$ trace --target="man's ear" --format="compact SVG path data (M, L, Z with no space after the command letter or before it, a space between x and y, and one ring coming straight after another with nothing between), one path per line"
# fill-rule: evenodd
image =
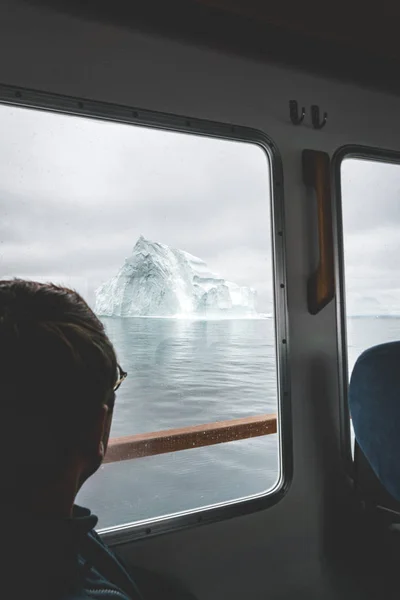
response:
M110 411L107 405L103 404L100 408L97 419L95 423L94 432L94 437L93 442L96 449L96 453L101 461L103 460L106 451L107 445L110 426L110 420L111 418Z
M95 416L91 421L90 425L82 436L79 446L79 451L78 458L81 463L82 469L79 481L79 489L87 479L96 472L102 463L106 452L109 432L111 425L112 415L112 411L106 404L102 404Z

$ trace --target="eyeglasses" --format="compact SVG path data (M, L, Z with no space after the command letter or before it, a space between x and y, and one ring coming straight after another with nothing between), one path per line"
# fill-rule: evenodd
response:
M126 373L128 372L123 371L119 364L117 364L117 379L115 385L114 383L113 391L115 392L119 388L122 383L126 378L128 374Z

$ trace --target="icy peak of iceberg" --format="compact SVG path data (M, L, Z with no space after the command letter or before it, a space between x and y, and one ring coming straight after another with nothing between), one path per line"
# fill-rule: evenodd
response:
M138 251L147 250L153 247L157 246L157 244L149 240L142 235L140 235L134 247L133 252Z
M140 253L144 253L157 252L157 244L149 240L142 235L140 235L133 249L130 257L125 260L129 260L137 254Z
M163 244L151 241L140 235L131 254L126 260L116 276L103 284L96 290L95 312L100 315L125 317L142 316L207 316L212 317L235 316L239 317L256 315L256 293L254 289L237 285L212 272L203 260L182 250L175 249Z

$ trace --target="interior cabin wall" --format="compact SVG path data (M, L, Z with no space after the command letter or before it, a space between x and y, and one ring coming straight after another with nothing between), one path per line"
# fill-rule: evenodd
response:
M310 226L314 218L314 208L307 199L302 181L301 152L304 148L323 150L331 154L342 145L353 143L400 150L400 99L394 97L227 54L135 32L134 28L106 26L38 8L18 0L2 0L0 7L0 83L251 127L264 131L274 140L282 156L284 175L286 256L287 261L294 469L293 481L285 498L272 508L225 521L141 540L119 548L128 561L175 575L201 599L286 598L336 597L326 577L322 558L330 535L329 525L338 521L345 509L343 467L339 448L338 356L336 336L336 309L333 301L317 316L308 315L306 300L306 280L315 265L315 235ZM288 101L295 99L308 110L305 124L295 128L289 120ZM310 126L309 106L317 103L328 115L328 124L318 132Z

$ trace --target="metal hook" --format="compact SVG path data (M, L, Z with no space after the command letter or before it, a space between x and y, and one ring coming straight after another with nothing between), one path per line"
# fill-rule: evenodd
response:
M305 115L305 109L306 108L302 107L302 111L300 117L299 115L298 104L296 100L291 100L289 103L290 112L290 116L291 122L295 125L299 125L303 122Z
M321 129L326 125L328 116L327 112L324 112L323 119L320 123L320 113L319 106L315 105L311 105L311 114L312 124L315 130L316 129Z

